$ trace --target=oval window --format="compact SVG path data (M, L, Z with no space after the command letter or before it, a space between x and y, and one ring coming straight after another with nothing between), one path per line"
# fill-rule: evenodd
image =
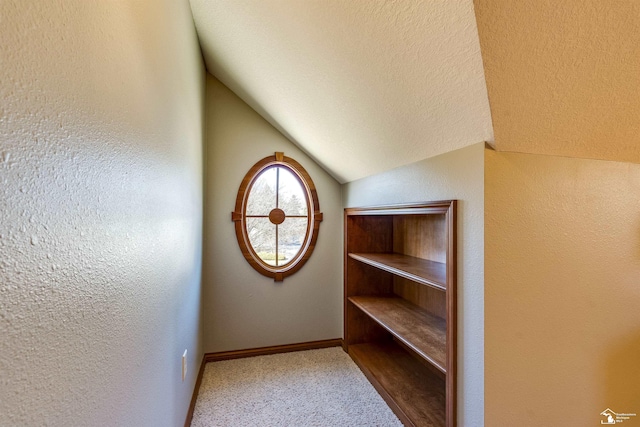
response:
M262 274L280 281L299 270L309 257L314 248L320 223L322 219L316 190L312 180L304 168L294 160L285 156L281 152L263 159L254 165L242 181L237 197L235 210L232 214L232 219L235 223L236 235L243 254L252 267Z

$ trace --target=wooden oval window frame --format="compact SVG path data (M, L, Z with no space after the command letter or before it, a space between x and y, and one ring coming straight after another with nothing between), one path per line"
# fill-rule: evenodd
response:
M320 223L323 219L323 214L321 213L316 189L312 179L304 168L296 161L280 152L276 152L275 155L266 157L256 163L245 176L239 188L236 200L235 209L232 213L232 220L235 224L236 237L242 253L245 258L252 267L262 275L272 278L278 282L298 271L310 257L316 245ZM292 260L281 266L274 266L266 263L258 255L251 244L248 235L246 223L247 216L246 212L248 199L254 184L263 173L274 167L281 167L287 169L299 182L304 192L307 209L307 230L301 248ZM282 217L282 211L275 206L268 216L271 222L276 225L283 222L286 217L286 211Z

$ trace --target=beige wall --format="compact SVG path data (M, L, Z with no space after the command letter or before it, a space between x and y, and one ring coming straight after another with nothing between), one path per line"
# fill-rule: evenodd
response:
M338 338L342 337L342 228L341 187L335 180L214 77L207 75L207 126L203 292L205 352L224 351ZM324 214L316 247L310 259L300 271L279 283L257 273L247 262L242 255L235 236L235 230L231 217L240 183L253 164L278 150L299 161L309 173L317 188L321 210Z
M0 355L0 426L175 426L183 424L202 355L199 318L202 202L202 133L204 82L203 66L187 1L103 1L0 1L0 55L2 66L0 97ZM189 374L182 383L180 366L183 349L189 349Z
M487 151L485 167L485 414L486 426L601 425L599 413L607 408L617 412L640 413L640 309L640 165L625 163ZM640 420L635 419L624 425L636 425Z
M484 143L475 145L343 185L344 206L349 207L417 202L433 200L458 199L458 352L458 418L460 426L479 426L483 417L483 254Z

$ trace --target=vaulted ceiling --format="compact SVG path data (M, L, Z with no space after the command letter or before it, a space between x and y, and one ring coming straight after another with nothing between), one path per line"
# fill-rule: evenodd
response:
M193 15L208 70L340 181L349 181L492 138L491 121L473 6L471 0L408 1L362 0L191 0Z
M190 0L207 69L342 183L483 141L488 141L498 150L640 162L640 4L635 0L604 2L600 0L541 0L533 2L506 0L304 0Z

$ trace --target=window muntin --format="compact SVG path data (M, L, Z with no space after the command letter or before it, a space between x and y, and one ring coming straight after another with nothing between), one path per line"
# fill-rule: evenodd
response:
M248 188L245 226L250 245L258 258L263 262L272 266L284 266L295 261L302 248L309 227L308 206L308 197L301 179L285 165L276 164L268 166L257 175Z
M261 160L247 173L240 187L236 202L236 209L231 216L236 225L236 235L243 254L252 267L262 274L279 281L297 271L309 257L314 248L320 221L322 221L317 195L313 182L308 174L300 164L280 153Z

